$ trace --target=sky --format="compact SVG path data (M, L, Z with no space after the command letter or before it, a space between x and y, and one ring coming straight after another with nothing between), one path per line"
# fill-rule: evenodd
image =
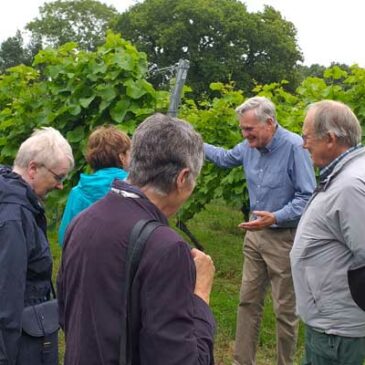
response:
M304 64L309 65L317 63L328 67L332 61L350 65L357 63L360 67L365 67L365 49L363 45L363 28L364 6L362 0L348 0L344 2L329 0L243 0L250 12L263 10L264 4L272 6L281 13L284 18L294 23L297 30L297 40L304 56ZM22 30L27 23L39 15L38 8L46 1L42 0L0 0L0 42L15 34L17 29ZM108 5L113 5L120 13L139 0L99 0Z

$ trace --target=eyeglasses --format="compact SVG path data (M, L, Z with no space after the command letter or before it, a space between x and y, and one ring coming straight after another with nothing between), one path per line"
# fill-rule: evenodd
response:
M54 176L55 180L59 183L63 183L67 176L61 175L56 174L53 170L49 169L47 166L43 165L41 166L43 167L47 170Z
M301 136L303 140L304 145L305 144L309 142L308 141L312 140L314 141L318 141L322 139L323 138L316 137L315 135L311 134L302 134Z

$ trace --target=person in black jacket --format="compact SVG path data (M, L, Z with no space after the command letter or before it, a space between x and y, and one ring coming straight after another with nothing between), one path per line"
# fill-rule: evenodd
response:
M47 226L42 201L51 190L63 188L63 180L73 167L74 163L71 147L59 132L52 128L43 128L34 132L31 137L21 144L12 168L0 165L0 365L23 365L25 356L23 347L22 314L23 308L49 300L51 292L52 259L46 233ZM27 359L26 365L33 364L32 359Z

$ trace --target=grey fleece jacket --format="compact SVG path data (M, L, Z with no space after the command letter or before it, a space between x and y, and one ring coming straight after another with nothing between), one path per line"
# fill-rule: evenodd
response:
M360 148L350 153L339 162L325 184L318 193L314 193L305 210L300 221L292 250L290 254L293 278L297 302L297 311L299 315L306 324L326 333L350 337L365 337L365 312L358 307L351 297L347 279L347 269L365 266L365 148Z

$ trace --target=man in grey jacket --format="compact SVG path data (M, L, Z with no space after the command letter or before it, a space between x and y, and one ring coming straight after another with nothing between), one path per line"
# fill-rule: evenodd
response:
M308 110L303 127L304 148L309 149L314 165L320 169L320 182L307 206L298 226L297 233L290 256L297 303L297 310L306 326L305 357L303 364L324 365L331 364L362 365L365 358L365 313L356 302L356 293L350 292L352 272L363 274L365 266L365 149L360 144L362 131L358 120L350 108L339 102L325 100L311 105Z

